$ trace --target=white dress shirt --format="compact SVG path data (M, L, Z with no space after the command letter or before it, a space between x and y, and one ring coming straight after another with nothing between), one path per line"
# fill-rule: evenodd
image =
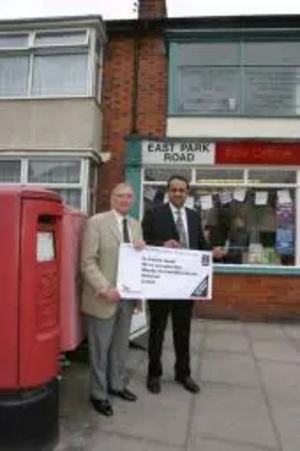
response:
M114 213L117 221L118 229L120 233L121 239L123 242L123 220L126 219L127 219L127 224L130 240L132 243L132 236L130 228L130 223L127 216L124 216L119 213L115 210L113 210Z
M183 223L184 228L186 237L187 237L187 244L189 244L189 237L187 220L187 216L185 207L179 208L175 206L170 202L169 203L175 224L175 226L178 218L178 211L180 211L181 216Z

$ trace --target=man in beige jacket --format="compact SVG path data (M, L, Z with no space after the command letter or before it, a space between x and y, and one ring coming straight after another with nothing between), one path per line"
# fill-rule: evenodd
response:
M81 266L84 283L83 291L82 310L86 317L91 370L90 389L90 400L95 410L106 416L113 416L113 410L109 399L109 395L117 396L127 401L135 401L138 397L125 387L124 370L129 338L131 319L136 304L136 300L122 300L116 286L119 247L121 242L131 242L138 249L143 247L142 232L140 224L128 214L134 199L133 189L127 183L121 183L114 188L111 195L111 210L92 216L87 222L83 240Z

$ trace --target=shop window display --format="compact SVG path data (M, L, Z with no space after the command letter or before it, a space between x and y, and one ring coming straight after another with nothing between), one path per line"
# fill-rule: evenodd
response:
M218 181L217 186L207 186L202 178L201 184L197 181L191 184L190 195L187 200L187 206L196 209L201 217L205 235L208 241L214 246L222 246L226 252L224 257L220 263L229 264L270 265L279 265L290 266L295 265L295 214L296 192L295 187L296 171L289 171L269 174L265 171L247 172L239 184L231 186L225 180L220 182L217 174L213 177L213 170L209 170L209 179ZM160 180L152 181L144 180L143 209L147 209L166 201L166 183ZM251 186L251 175L256 176L255 182L258 186ZM259 186L259 175L263 180ZM196 180L196 175L189 179Z

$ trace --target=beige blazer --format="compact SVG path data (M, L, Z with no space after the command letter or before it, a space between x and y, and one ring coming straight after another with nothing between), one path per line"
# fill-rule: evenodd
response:
M81 259L81 271L83 275L83 284L82 311L87 314L101 318L108 318L112 316L116 309L116 304L107 301L99 296L100 289L116 286L119 246L122 240L116 217L113 211L108 211L96 215L88 219L84 233L82 246ZM141 224L129 216L128 221L132 240L138 240L142 239L142 233Z

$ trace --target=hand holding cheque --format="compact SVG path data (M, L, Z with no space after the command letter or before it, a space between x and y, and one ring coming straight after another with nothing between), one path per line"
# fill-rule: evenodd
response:
M189 299L193 298L210 299L212 290L212 253L208 251L200 251L180 248L166 247L147 246L141 249L137 252L130 244L123 244L120 246L118 270L117 287L122 298L171 299Z

